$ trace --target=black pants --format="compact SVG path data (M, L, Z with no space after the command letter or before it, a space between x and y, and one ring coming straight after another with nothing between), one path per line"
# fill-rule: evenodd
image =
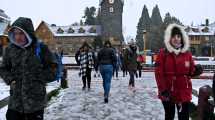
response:
M83 84L83 88L86 88L86 80L87 82L88 88L90 88L91 82L91 70L92 72L91 68L87 68L86 71L86 76L83 76L82 78Z
M135 73L137 79L139 76L139 79L142 75L142 73L141 68L139 71L138 69Z
M123 69L123 77L127 76L127 70Z
M115 68L113 71L113 78L115 73L117 78L118 78L118 70L120 69Z
M138 70L139 74L139 79L142 75L142 69L140 69Z
M6 119L9 120L43 120L43 118L44 110L42 110L32 113L22 113L9 109L8 108L6 115Z
M173 102L168 101L164 101L162 102L165 112L165 120L174 120L175 114L175 106L176 106L178 114L178 120L189 120L189 106L190 102L186 102L181 104L181 105L173 103Z
M136 71L134 70L129 70L130 79L129 82L129 86L135 87L135 82L134 78Z

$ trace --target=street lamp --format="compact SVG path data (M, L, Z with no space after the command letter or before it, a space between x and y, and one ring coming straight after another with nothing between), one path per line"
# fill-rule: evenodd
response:
M215 35L210 37L211 47L211 57L213 57L213 49L215 37Z
M146 38L147 36L146 35L147 31L145 30L143 30L143 34L144 46L144 53L146 50Z

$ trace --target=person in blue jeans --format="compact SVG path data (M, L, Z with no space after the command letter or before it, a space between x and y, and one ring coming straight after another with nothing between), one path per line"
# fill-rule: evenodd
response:
M114 67L116 64L116 56L114 50L111 46L111 45L110 41L106 41L104 44L104 48L101 49L98 54L98 64L100 72L102 76L103 81L104 95L104 102L107 103L108 103L108 99L110 90L111 84L112 75Z

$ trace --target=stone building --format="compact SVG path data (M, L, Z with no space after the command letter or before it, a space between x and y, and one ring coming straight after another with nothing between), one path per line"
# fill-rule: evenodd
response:
M100 5L98 11L98 25L89 25L91 26L86 25L82 26L78 25L74 26L73 25L63 26L58 26L54 24L49 24L43 21L40 23L36 30L36 36L45 42L50 48L53 51L63 50L65 54L67 54L74 55L75 51L77 51L84 41L88 42L89 44L93 42L95 38L101 36L102 41L109 40L110 40L114 47L115 46L121 46L124 42L124 40L122 32L122 17L124 1L122 0L100 0L99 5Z
M50 49L54 52L63 50L65 55L66 54L74 55L74 54L83 43L85 41L89 43L90 44L94 41L95 37L100 35L101 34L101 30L100 26L93 25L91 26L71 26L73 25L67 26L57 26L53 24L51 24L51 25L43 21L42 21L35 31L36 36L41 39L44 43L48 45Z
M5 14L3 10L0 9L0 56L2 56L4 49L9 42L7 35L7 31L9 27L10 22L10 18Z
M214 56L215 54L215 49L214 51L215 43L215 22L211 24L210 25L208 20L206 20L206 23L202 25L196 26L189 26L185 29L188 34L190 40L191 46L191 52L194 54L192 55L201 56Z
M124 41L122 27L122 19L123 9L124 1L122 0L100 0L100 7L99 11L101 28L102 28L102 36L103 40L109 40L116 46L121 45Z

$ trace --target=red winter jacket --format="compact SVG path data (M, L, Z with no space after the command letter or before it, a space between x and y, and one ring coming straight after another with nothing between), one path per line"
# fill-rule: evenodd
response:
M181 53L177 55L173 53L166 52L162 49L159 54L156 62L155 75L158 88L159 98L162 100L164 100L160 93L166 90L170 92L171 98L173 101L177 103L186 102L190 101L192 98L192 86L191 79L190 75L194 72L194 62L192 58L192 54L189 52Z

